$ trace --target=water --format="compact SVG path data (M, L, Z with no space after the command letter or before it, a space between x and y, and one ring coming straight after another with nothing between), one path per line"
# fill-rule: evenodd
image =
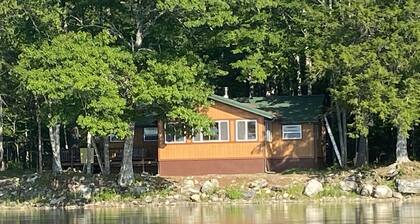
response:
M75 223L79 224L102 223L122 223L126 224L137 223L184 223L188 224L197 223L219 223L226 224L239 223L243 224L260 223L376 223L420 223L420 202L397 202L383 201L385 202L359 203L282 203L271 205L253 205L249 204L237 205L203 205L156 207L126 208L105 208L70 210L38 210L34 209L22 210L0 210L0 224L7 223Z

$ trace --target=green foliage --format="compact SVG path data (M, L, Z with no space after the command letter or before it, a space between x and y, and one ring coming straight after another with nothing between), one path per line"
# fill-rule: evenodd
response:
M243 191L240 186L232 185L225 188L226 196L228 198L231 200L237 200L242 198L243 196Z
M292 184L286 188L285 192L292 198L299 198L303 196L304 188L305 187L303 183L294 183Z
M121 197L119 193L117 193L114 189L110 189L106 188L107 189L102 189L99 191L94 193L92 197L92 200L97 202L106 201L110 201L117 200Z

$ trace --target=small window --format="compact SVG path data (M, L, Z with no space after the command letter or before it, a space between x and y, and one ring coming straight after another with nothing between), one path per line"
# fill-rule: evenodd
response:
M236 121L236 140L239 141L248 141L257 140L257 121L255 120L240 120Z
M215 121L214 125L212 128L211 133L210 135L206 135L201 132L196 133L193 138L194 143L195 142L199 142L218 141L228 141L229 139L229 128L228 121Z
M144 141L157 141L158 139L158 131L157 127L145 127L144 129L144 133L143 137Z
M182 127L176 123L168 123L166 124L165 125L165 143L184 143L186 142L186 138L183 132Z
M300 139L302 138L302 134L301 125L284 125L282 126L282 130L283 136L282 134L283 139Z
M268 142L271 142L272 140L272 125L271 121L267 121L266 119L265 124L265 128L266 132L265 135L266 139L264 139Z
M112 134L110 135L109 136L109 141L112 142L124 142L124 140L117 137L119 136Z

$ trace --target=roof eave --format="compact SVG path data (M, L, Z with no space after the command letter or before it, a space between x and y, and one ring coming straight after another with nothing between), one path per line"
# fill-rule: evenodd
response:
M212 95L208 97L210 98L210 99L227 105L240 109L244 110L251 113L261 116L265 118L272 119L275 117L274 115L268 112L258 109L246 106L239 102L235 101L231 99L225 98L221 96L216 95Z

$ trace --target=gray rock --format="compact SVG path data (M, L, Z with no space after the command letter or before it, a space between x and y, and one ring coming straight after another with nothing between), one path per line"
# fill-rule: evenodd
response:
M131 188L130 191L133 195L138 196L140 196L147 192L147 188L142 186L135 186Z
M200 200L200 195L198 194L194 194L190 197L191 201L195 202L199 202Z
M65 198L63 195L62 197L56 198L51 199L50 204L50 205L55 206L62 204L65 199Z
M275 192L280 192L284 190L286 188L280 185L275 185L271 187L271 190Z
M346 181L341 181L340 184L340 188L344 191L356 191L356 190L358 186L358 185L355 181L351 180L344 180Z
M394 191L392 195L394 198L403 199L404 198L402 194L398 192L396 192Z
M88 200L91 199L92 195L92 189L89 187L83 184L82 184L78 187L78 191L82 196L83 198Z
M374 186L370 184L363 184L360 190L359 194L362 196L371 196L374 190Z
M189 179L185 179L183 184L183 188L189 188L194 187L195 184L193 180Z
M187 187L189 188L183 188L181 189L181 193L191 195L195 194L199 194L200 192L201 191L197 188L191 187Z
M212 195L210 200L214 202L216 202L220 200L218 196L216 195Z
M257 190L264 188L268 186L268 181L264 179L259 179L254 181L249 184L249 188L251 188Z
M151 203L153 200L154 199L150 196L146 196L145 199L146 204L147 203Z
M316 195L320 192L323 191L323 187L321 183L317 180L316 179L312 179L305 185L304 194L307 196L312 197Z
M204 193L212 193L219 187L219 183L217 179L210 179L212 180L208 180L204 182L201 188L201 192Z
M380 186L376 186L374 193L374 197L377 198L391 198L393 197L393 193L392 189L387 186L383 185L378 185Z
M401 193L412 194L420 194L420 179L414 180L397 179L396 182L398 191Z
M252 189L249 189L249 190L243 193L243 198L247 200L250 200L254 198L256 194L256 191Z

